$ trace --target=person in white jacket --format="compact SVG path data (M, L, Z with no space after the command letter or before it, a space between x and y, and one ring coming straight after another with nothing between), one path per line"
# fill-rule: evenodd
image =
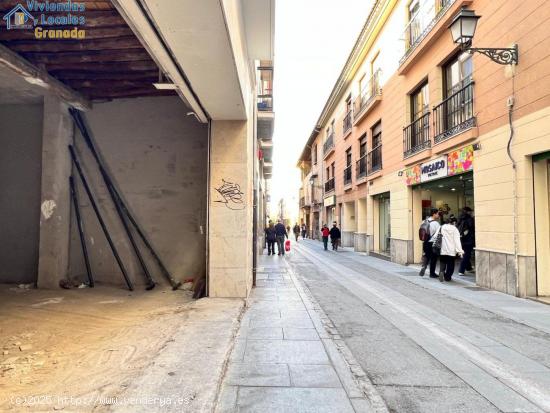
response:
M455 266L455 262L457 255L461 257L463 256L464 252L461 245L460 234L456 226L457 221L455 217L448 219L440 229L442 235L440 259L440 266L439 279L441 282L446 281L451 281Z

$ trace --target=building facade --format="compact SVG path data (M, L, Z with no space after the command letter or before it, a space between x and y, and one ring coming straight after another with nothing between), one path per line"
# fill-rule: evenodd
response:
M474 210L476 225L475 267L477 285L519 296L550 296L549 186L550 126L550 57L546 49L550 35L544 27L550 20L550 4L546 2L529 2L474 0L377 0L368 18L302 153L299 164L306 173L312 145L321 145L323 196L322 221L338 221L343 233L343 245L403 264L420 263L423 248L418 237L418 227L431 208L438 208L445 217L456 215L467 205ZM448 26L463 7L480 15L472 46L490 48L519 46L519 64L498 64L486 55L466 52L453 41ZM304 174L303 189L308 184Z

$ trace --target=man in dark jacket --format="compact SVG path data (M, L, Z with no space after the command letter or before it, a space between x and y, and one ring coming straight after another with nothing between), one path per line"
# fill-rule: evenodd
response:
M459 269L459 275L463 276L466 271L472 271L471 260L472 253L475 245L475 221L472 215L472 209L466 205L462 210L457 227L461 236L461 242L464 253Z
M340 230L337 226L337 222L333 222L333 226L330 231L330 235L332 247L333 250L337 251L341 236L341 234Z
M275 251L276 233L274 225L272 221L270 219L268 227L265 229L265 233L268 249L268 255L275 255Z
M288 234L286 229L284 225L281 220L282 219L278 219L278 223L275 225L275 229L276 239L278 250L278 255L285 255L285 251L284 246L285 238L288 238Z

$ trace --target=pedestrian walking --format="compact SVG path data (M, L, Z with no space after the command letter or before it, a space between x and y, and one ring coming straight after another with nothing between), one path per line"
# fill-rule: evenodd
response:
M431 215L423 222L420 228L419 233L420 240L423 241L423 250L424 254L422 267L419 274L420 276L424 276L426 270L429 265L429 273L431 278L437 278L436 269L437 261L438 257L433 248L433 243L435 240L435 236L440 227L439 220L439 210L434 208L430 212Z
M340 241L341 237L341 233L339 228L337 226L336 220L334 223L333 221L333 226L330 230L330 235L332 247L333 250L337 251Z
M455 217L447 219L444 224L440 227L439 231L442 235L441 240L440 260L439 279L441 282L446 281L451 281L455 266L455 262L457 255L461 257L465 253L461 246L460 234L456 226L457 220Z
M459 276L463 276L466 271L472 271L473 269L471 262L472 253L475 246L475 220L472 214L472 209L467 206L463 208L458 221L457 228L460 234L461 245L464 251L464 254L459 267Z
M330 231L326 224L323 224L321 231L322 235L322 239L325 251L328 250L328 240L330 232Z
M270 219L268 226L265 230L266 242L267 240L268 255L275 255L275 251L276 235L275 227L272 221Z
M293 234L294 232L296 242L298 242L298 238L300 235L301 228L300 227L298 223L297 222L293 228Z
M285 238L288 238L288 233L283 223L282 225L282 219L278 219L278 223L275 226L276 241L278 249L278 255L285 255L285 248L284 244L285 242Z
M306 224L302 224L301 229L302 238L305 239L307 238L307 228Z

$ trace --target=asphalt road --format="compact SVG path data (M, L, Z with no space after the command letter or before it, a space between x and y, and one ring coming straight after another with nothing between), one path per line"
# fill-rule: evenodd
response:
M321 242L301 239L285 257L295 274L302 280L336 328L391 410L397 412L550 412L550 306L454 282L441 284L438 280L418 276L416 270L349 251L323 251Z

